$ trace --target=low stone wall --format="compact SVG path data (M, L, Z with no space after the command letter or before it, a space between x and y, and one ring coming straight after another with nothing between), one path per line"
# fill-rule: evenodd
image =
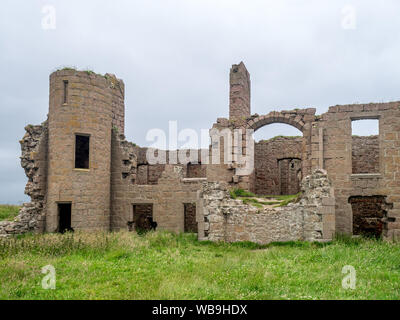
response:
M289 241L304 240L308 241L331 240L335 230L335 203L333 189L325 171L319 169L314 171L311 175L304 178L301 184L302 195L298 203L292 203L285 207L259 209L251 205L243 204L242 200L235 200L230 198L227 184L215 182L205 182L199 197L201 211L198 215L200 240L223 241L233 242L240 241L249 241L264 244L276 241Z
M45 218L45 203L47 171L47 157L48 131L47 122L40 125L33 126L29 125L25 127L26 133L20 142L21 146L21 164L28 179L25 189L25 193L31 197L31 203L24 203L17 217L12 221L0 221L0 237L5 236L25 233L31 231L43 231Z

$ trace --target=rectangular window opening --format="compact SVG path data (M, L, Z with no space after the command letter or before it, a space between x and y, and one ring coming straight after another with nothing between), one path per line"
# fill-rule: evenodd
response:
M64 104L68 103L68 81L66 80L64 80L63 83L64 86L63 87L64 91L63 89L63 102Z
M62 203L58 204L58 232L63 233L64 233L68 231L75 231L72 229L71 222L71 203Z
M89 156L90 140L90 136L86 135L76 135L75 150L75 168L80 169L89 169Z
M352 174L372 174L380 172L379 138L379 119L361 119L361 120L352 120Z

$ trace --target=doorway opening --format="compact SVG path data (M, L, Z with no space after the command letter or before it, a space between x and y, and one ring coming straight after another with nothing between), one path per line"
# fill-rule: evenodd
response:
M72 207L71 203L59 203L58 206L58 232L63 233L67 232L68 231L74 231L71 225L71 207Z
M198 227L196 219L196 204L194 203L184 203L184 232L195 233L199 232L198 231Z

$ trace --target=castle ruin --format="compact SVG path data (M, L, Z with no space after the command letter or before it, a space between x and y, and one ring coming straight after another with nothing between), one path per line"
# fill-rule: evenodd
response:
M31 202L24 204L16 220L0 222L0 237L29 232L56 232L70 230L101 230L114 231L147 228L147 221L156 222L157 228L177 232L196 232L200 240L227 241L251 241L260 243L295 240L328 241L337 233L356 235L367 233L391 240L400 238L400 102L332 106L325 114L316 115L313 108L269 112L263 115L251 114L250 93L250 76L244 64L232 65L230 72L229 119L219 117L209 132L225 132L225 136L218 139L220 153L215 154L214 139L208 150L186 150L197 155L198 161L155 163L149 163L147 155L150 150L126 141L124 134L124 83L111 74L99 75L91 72L63 69L50 74L49 117L42 125L26 126L26 134L20 142L22 151L21 164L28 178L25 193L31 197ZM302 193L297 202L280 207L264 206L260 208L231 197L229 192L233 187L251 191L258 195L284 195ZM245 135L246 130L255 130L273 123L283 123L293 126L302 132L302 137L281 137L256 143ZM379 135L363 137L352 136L352 120L375 119L379 121ZM251 170L245 170L239 158L250 153L255 162ZM167 150L166 159L175 158L177 151ZM212 157L220 159L219 164L212 161Z

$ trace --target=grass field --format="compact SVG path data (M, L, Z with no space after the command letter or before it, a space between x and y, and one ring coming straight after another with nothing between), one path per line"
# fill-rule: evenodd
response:
M20 209L20 206L12 205L0 205L0 221L7 220L12 220L17 216Z
M142 236L127 232L113 233L78 233L66 234L27 235L16 239L0 240L0 299L400 299L400 244L385 243L377 240L340 238L331 243L323 244L297 242L264 246L247 243L234 244L198 242L194 234L176 235L164 232L149 233ZM41 282L45 275L41 273L41 267L52 264L56 271L56 290L42 290ZM341 272L345 265L352 265L356 271L356 289L342 289L342 280L346 275Z

